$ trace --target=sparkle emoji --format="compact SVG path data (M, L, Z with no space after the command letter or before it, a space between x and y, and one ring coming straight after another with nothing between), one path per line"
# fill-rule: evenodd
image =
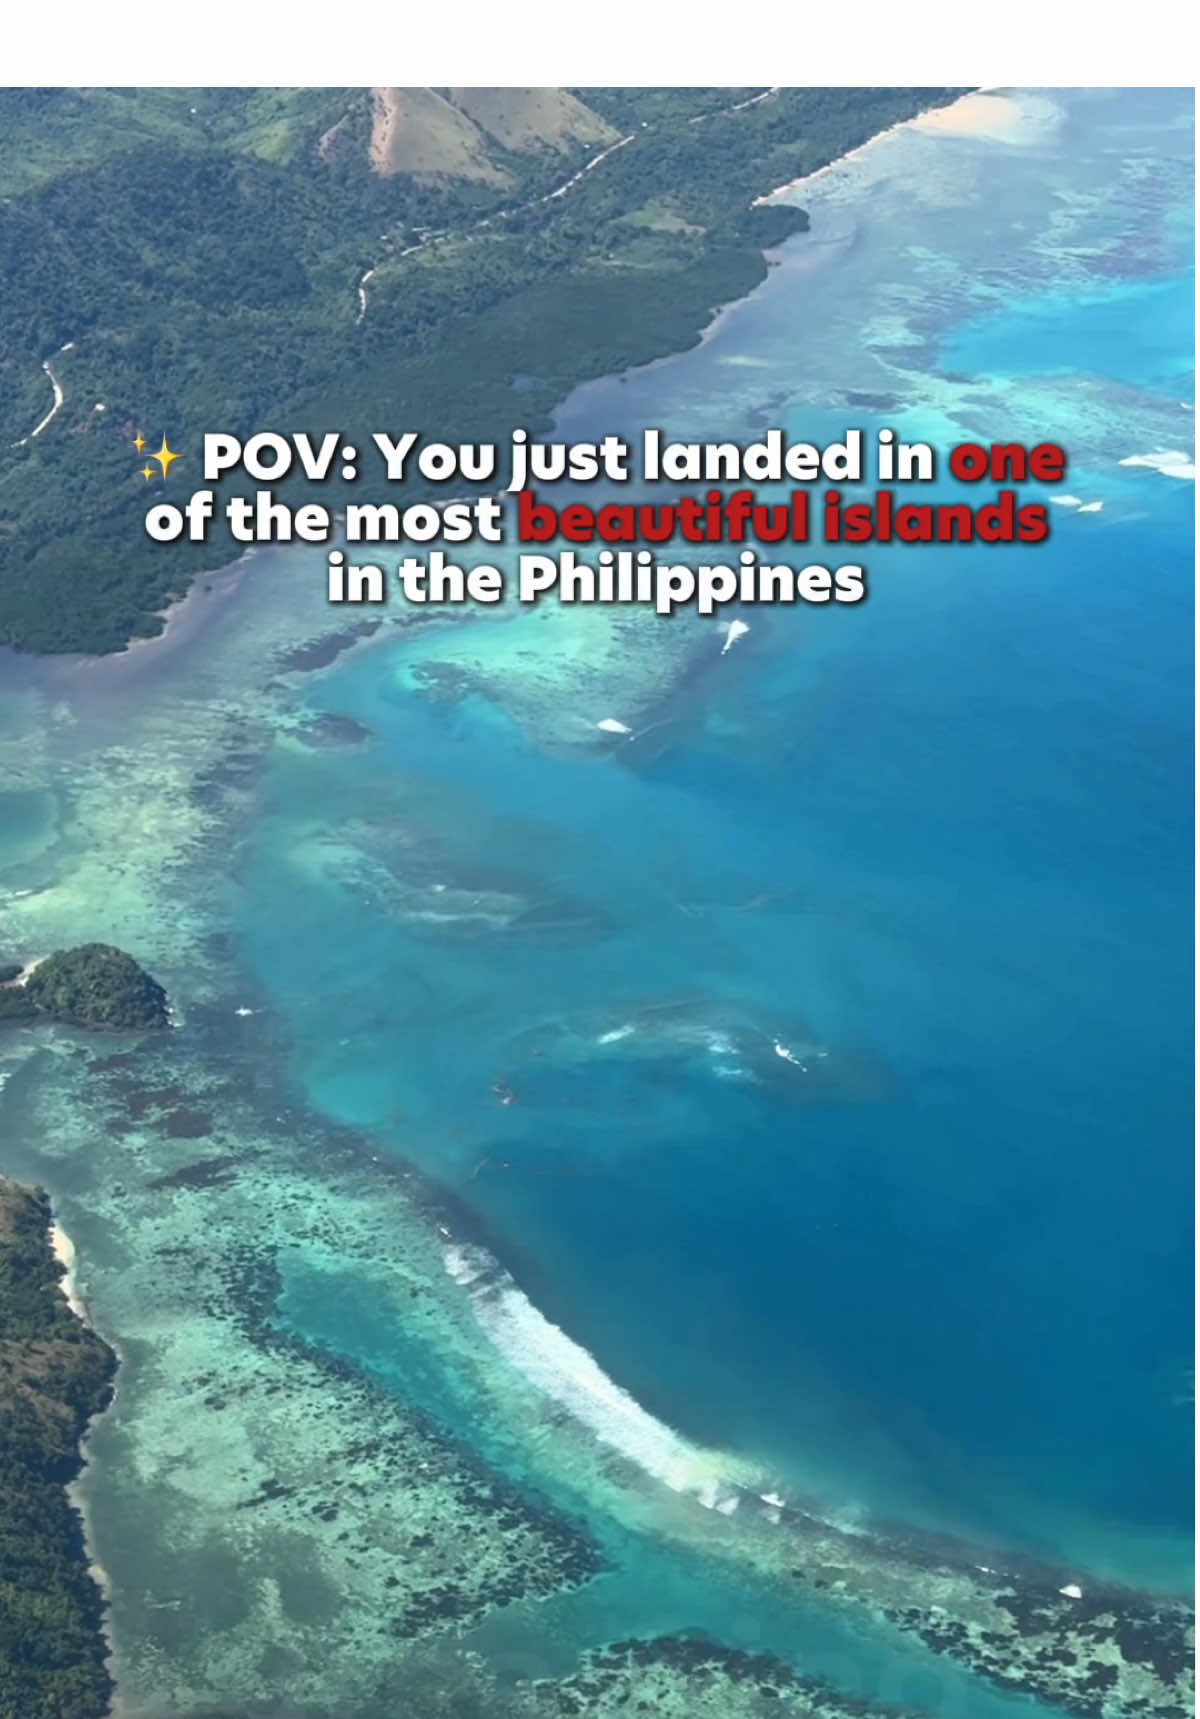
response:
M149 456L160 465L164 479L168 476L170 466L181 456L170 450L165 434L160 449Z
M152 466L148 465L142 469L141 475L148 481L160 474L156 471Z
M147 444L145 438L139 430L137 437L134 440L133 444L137 452L141 455Z

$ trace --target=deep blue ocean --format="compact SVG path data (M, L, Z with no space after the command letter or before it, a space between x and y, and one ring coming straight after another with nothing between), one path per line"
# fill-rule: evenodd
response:
M925 1523L1163 1583L1184 1579L1192 1511L1192 484L1114 462L1073 471L1062 489L1105 499L1102 513L1053 508L1053 539L1037 548L865 548L871 599L856 609L746 611L752 631L722 657L714 630L698 635L696 673L665 691L651 733L590 751L546 744L483 693L436 699L408 671L438 657L430 632L351 657L312 687L311 706L365 722L377 741L364 751L281 759L242 882L241 946L297 1036L296 1072L320 1106L373 1132L461 1198L531 1300L652 1413L698 1443L743 1452L801 1492L876 1520ZM1086 292L1035 290L976 307L941 330L931 360L940 371L982 379L1085 377L1120 416L1120 389L1190 401L1193 277L1176 266ZM316 822L373 851L397 889L387 912L377 889L298 862ZM786 406L773 417L816 442L853 423L933 436L923 403L887 412ZM463 910L439 923L425 909L445 889L520 901L527 916L497 934ZM669 417L676 373L666 370L658 408ZM537 640L535 614L502 623Z

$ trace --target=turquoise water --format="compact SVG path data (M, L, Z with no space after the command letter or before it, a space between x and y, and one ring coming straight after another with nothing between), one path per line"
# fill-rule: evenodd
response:
M915 1521L1122 1568L1160 1537L1160 1579L1184 1580L1190 1516L1190 767L1191 487L1100 463L1085 437L1067 485L1106 496L1106 516L1055 514L1054 540L1033 550L869 550L873 598L853 613L750 612L752 635L662 704L645 742L598 754L546 749L489 696L433 701L411 671L439 655L428 637L353 658L313 688L313 708L353 715L378 737L365 753L280 763L244 879L241 946L297 1036L296 1070L319 1107L374 1131L458 1194L531 1299L655 1415L695 1439L752 1457L802 1491L876 1518ZM1096 387L1178 392L1191 365L1191 275L1178 268L1092 291L1038 289L929 334L932 370L1008 379L1061 371ZM732 436L743 400L719 389L719 351L653 372L625 419L674 423L701 414ZM313 821L366 846L391 883L311 865ZM794 436L836 436L848 414L808 405L781 413ZM743 352L801 307L778 292L740 341ZM915 405L857 421L921 435L929 408ZM612 389L581 402L570 422L608 429ZM537 650L538 616L509 620Z
M4 832L2 869L19 868L26 865L50 844L54 831L54 807L50 796L35 789L8 791L0 795L0 819Z
M99 934L133 948L169 987L180 1021L110 1113L62 1039L23 1062L35 1035L12 1034L4 1163L51 1186L80 1252L82 1291L125 1357L119 1402L94 1435L85 1486L98 1554L114 1582L113 1633L126 1710L146 1719L282 1701L304 1711L391 1715L388 1677L417 1705L407 1644L373 1632L396 1602L386 1559L421 1586L414 1527L437 1519L512 1582L538 1570L521 1537L448 1504L408 1410L589 1532L613 1566L574 1592L553 1580L496 1604L462 1636L503 1677L567 1672L597 1642L699 1627L737 1648L768 1648L853 1695L956 1719L1046 1714L882 1622L894 1572L871 1534L824 1547L761 1508L777 1493L840 1524L899 1530L917 1604L937 1532L965 1540L964 1569L936 1599L975 1622L988 1577L1024 1550L1077 1577L1179 1591L1191 1584L1191 1043L1192 485L1126 458L1192 446L1191 104L1186 91L1057 96L1057 125L1018 146L902 132L803 193L813 224L694 352L575 392L557 420L567 439L660 426L676 437L750 441L769 423L816 442L887 423L906 439L1062 441L1072 461L1049 543L1033 548L864 548L872 596L854 610L744 609L750 631L726 651L725 625L547 608L381 635L316 675L289 672L287 649L331 630L318 555L265 554L217 589L165 644L107 665L4 665L4 946L30 953ZM323 1375L246 1335L256 1259L277 1290L272 1318L334 1363ZM850 1563L852 1601L837 1608L781 1578L791 1559ZM230 1180L173 1192L159 1178L216 1154ZM434 1186L433 1221L413 1217L411 1164ZM359 1367L384 1387L386 1410L349 1389ZM464 1239L512 1274L474 1278ZM154 1122L157 1101L185 1107L182 1135Z
M1181 391L1189 399L1194 375L1194 295L1192 274L1182 273L1159 281L1114 284L1104 291L1084 296L1061 292L1025 302L1009 313L994 314L960 325L945 342L941 355L946 368L978 375L1001 376L1093 373L1146 388Z

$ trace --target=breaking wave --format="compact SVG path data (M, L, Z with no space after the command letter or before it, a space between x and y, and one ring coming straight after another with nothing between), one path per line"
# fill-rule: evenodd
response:
M1122 467L1146 467L1166 476L1184 481L1196 481L1196 468L1194 454L1180 450L1158 449L1146 454L1131 455L1119 461Z
M730 1515L738 1506L745 1491L755 1485L749 1470L737 1457L694 1447L646 1411L602 1370L591 1354L555 1326L525 1296L509 1273L485 1249L460 1243L447 1243L442 1251L445 1267L450 1276L467 1290L477 1319L497 1348L531 1383L571 1414L597 1438L674 1491L694 1496L704 1506Z

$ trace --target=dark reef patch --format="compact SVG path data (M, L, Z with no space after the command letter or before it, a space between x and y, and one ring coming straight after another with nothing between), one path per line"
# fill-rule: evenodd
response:
M651 1699L640 1696L643 1685L649 1692L656 1670L670 1674L672 1690L692 1695L698 1712L720 1714L722 1689L735 1689L748 1698L756 1714L775 1710L809 1719L919 1719L912 1710L880 1705L839 1692L823 1681L794 1671L786 1662L767 1652L754 1653L722 1644L701 1631L686 1631L655 1638L623 1640L585 1654L580 1671L563 1681L538 1681L529 1686L541 1713L583 1716L596 1710L595 1702L605 1701L604 1712L618 1709L638 1714L655 1712ZM740 1704L738 1713L751 1710Z
M991 1597L997 1612L996 1628L982 1629L919 1607L888 1610L889 1621L916 1634L932 1651L949 1655L988 1680L1089 1719L1100 1719L1112 1712L1135 1712L1149 1719L1186 1719L1192 1712L1193 1623L1190 1609L1181 1601L1162 1599L1109 1585L1087 1590L1081 1598L1068 1597L1049 1584L1002 1585Z
M236 1175L239 1159L232 1156L221 1156L192 1163L153 1179L146 1185L154 1191L166 1191L174 1189L189 1189L218 1188L226 1186Z
M373 738L372 730L352 717L339 713L323 712L295 728L296 737L304 744L314 749L328 749L363 745Z
M382 624L379 620L367 620L345 629L328 634L295 648L281 657L279 666L286 671L313 672L329 666L341 655L361 640L372 636Z

